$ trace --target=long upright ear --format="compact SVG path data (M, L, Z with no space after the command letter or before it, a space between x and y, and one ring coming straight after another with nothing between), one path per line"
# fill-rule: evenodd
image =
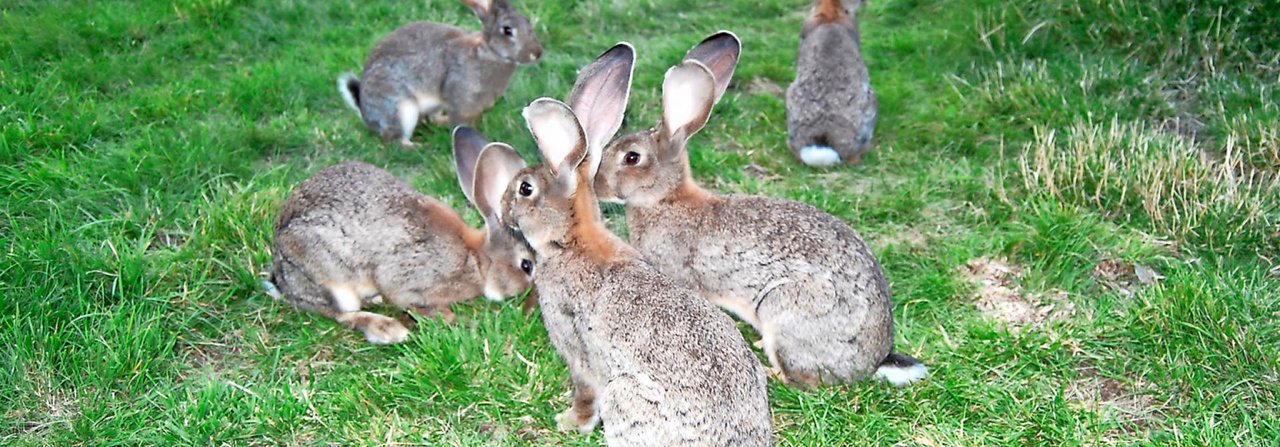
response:
M489 14L494 0L459 0L465 5L471 9L478 17L484 18Z
M472 128L465 126L458 126L453 130L452 137L453 152L456 170L460 186L469 202L476 204L474 182L477 160L481 152L489 142L480 134Z
M726 90L732 78L741 54L741 41L735 34L729 31L722 30L706 38L687 52L684 60L695 60L702 63L711 73L716 83L715 101L719 100Z
M502 197L511 181L518 172L526 166L524 161L513 148L503 143L490 143L480 152L474 172L475 182L475 198L472 202L489 225L497 225L500 220L500 205Z
M568 106L557 100L549 98L539 98L523 109L523 116L532 135L543 156L545 162L555 176L568 184L576 182L575 171L587 158L588 151L585 134L576 116Z
M582 126L587 137L587 147L596 160L604 147L621 126L628 100L635 59L635 50L629 43L620 42L601 54L591 63L581 69L569 97L568 103L576 116L580 117ZM593 166L591 176L595 174Z
M715 101L715 80L706 67L696 60L687 60L668 70L663 83L663 122L669 138L673 140L684 140L696 133L705 125Z

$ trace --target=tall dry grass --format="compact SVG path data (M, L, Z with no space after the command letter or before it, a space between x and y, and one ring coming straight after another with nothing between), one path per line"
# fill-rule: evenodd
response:
M1024 186L1030 195L1078 206L1095 208L1115 217L1133 221L1147 221L1154 230L1200 248L1232 254L1274 254L1280 252L1280 181L1275 170L1259 169L1257 160L1276 160L1276 132L1256 134L1247 139L1240 135L1228 135L1222 156L1210 155L1218 152L1203 150L1194 142L1146 125L1113 121L1109 123L1078 123L1061 132L1037 127L1033 140L1027 144L1018 164Z

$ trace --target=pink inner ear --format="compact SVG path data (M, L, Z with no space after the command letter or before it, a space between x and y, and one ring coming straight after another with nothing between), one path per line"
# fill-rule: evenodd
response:
M513 149L503 143L494 143L487 146L479 156L476 183L476 200L474 204L486 220L497 216L499 212L499 206L509 184L515 175L525 167L525 163Z
M571 93L569 102L573 112L578 118L587 137L589 150L597 150L610 140L621 125L628 99L635 54L634 50L628 43L619 43L612 47L587 66L582 69Z
M695 61L687 61L670 69L663 84L663 114L664 123L671 137L682 131L687 137L699 130L704 125L714 101L715 81L705 67Z
M461 0L462 3L471 9L478 15L483 16L488 14L492 5L492 0Z
M595 149L601 147L615 134L620 126L625 110L629 88L629 81L620 88L612 83L604 82L594 92L584 94L588 98L582 101L582 109L574 109L575 113L582 113L585 117L582 123L585 132L588 138L588 148ZM629 78L628 73L618 69L613 69L606 75L612 78L625 76Z
M555 175L562 176L572 171L581 161L585 154L586 144L581 127L571 110L565 104L550 98L540 98L525 108L523 112L527 124L543 156L545 162Z
M719 99L727 89L739 60L741 51L741 44L735 35L726 31L722 31L709 37L686 53L686 59L696 60L704 64L712 74L716 82L716 91L715 100Z

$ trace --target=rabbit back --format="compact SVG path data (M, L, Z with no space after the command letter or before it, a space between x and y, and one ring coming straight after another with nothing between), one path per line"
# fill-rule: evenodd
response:
M804 203L758 196L732 195L712 199L697 209L627 208L631 243L666 274L695 287L702 296L732 312L780 344L778 363L789 375L808 376L816 382L848 382L868 377L891 350L892 332L890 292L881 267L861 237L843 221Z
M580 257L560 256L541 266L545 280L540 279L539 286L545 314L571 315L573 335L566 333L548 321L548 332L559 332L558 338L576 338L587 360L571 361L590 369L593 382L602 384L599 406L608 445L769 445L772 434L763 369L729 318L705 300L638 259L601 266Z
M798 52L796 78L786 91L788 143L792 153L807 164L819 166L841 163L857 163L870 148L875 125L878 105L861 52L856 23L824 23L807 30L802 36ZM824 147L834 151L838 158L824 158L810 152Z
M329 287L340 285L352 287L365 297L379 294L400 307L427 304L422 300L456 296L473 297L479 293L475 262L463 237L465 222L443 203L420 194L385 171L363 163L346 163L323 170L296 188L287 201L277 222L273 249L278 270L296 268L315 283ZM280 290L287 296L302 297L283 283Z
M493 105L505 90L516 69L515 64L485 54L483 34L443 24L422 21L404 25L378 43L367 59L360 80L361 114L367 125L379 132L395 136L400 132L399 107L406 99L417 105L421 116L432 116L434 120L462 124L472 124L487 109Z

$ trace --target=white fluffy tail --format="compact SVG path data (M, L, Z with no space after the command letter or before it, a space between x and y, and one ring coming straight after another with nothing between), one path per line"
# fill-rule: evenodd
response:
M274 299L279 300L283 298L283 294L272 281L267 279L262 279L261 284L265 293L270 296Z
M338 89L345 103L360 116L361 114L359 103L359 80L353 73L343 73L337 79L337 83Z
M833 148L826 146L809 145L802 148L799 153L800 158L804 164L814 167L830 167L835 166L841 163L841 159L839 155Z
M909 356L891 352L879 366L874 376L875 378L887 381L895 386L901 387L922 379L927 376L928 368L916 359Z

